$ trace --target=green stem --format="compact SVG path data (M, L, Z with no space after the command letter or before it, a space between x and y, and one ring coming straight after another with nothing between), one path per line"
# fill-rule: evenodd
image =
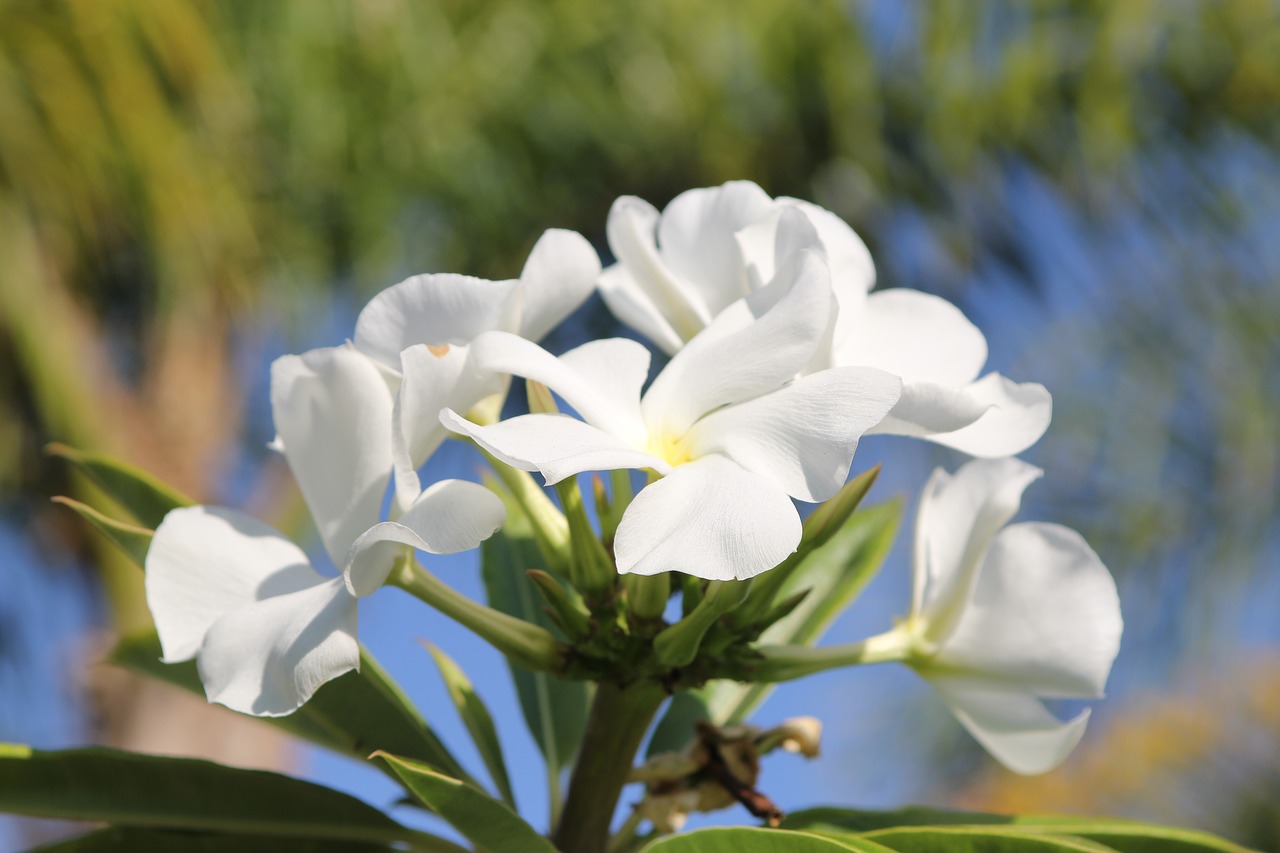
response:
M604 683L598 684L571 779L566 803L554 837L556 846L566 853L605 853L610 825L619 797L629 775L634 757L653 718L667 694L658 683L643 681L624 687Z
M817 648L799 645L762 646L756 650L764 657L755 670L755 680L775 682L793 679L834 668L875 663L908 661L913 655L918 641L913 634L900 628L858 642Z
M563 663L563 652L560 644L550 632L541 627L501 612L472 600L445 584L419 565L413 558L400 560L388 580L473 631L514 661L534 671L554 671Z
M529 472L513 468L480 448L490 463L492 469L510 492L529 520L540 551L548 569L557 574L567 574L570 542L570 533L567 519Z

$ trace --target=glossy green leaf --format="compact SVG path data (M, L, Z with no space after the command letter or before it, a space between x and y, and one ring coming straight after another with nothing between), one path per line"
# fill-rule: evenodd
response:
M46 446L46 452L66 460L100 487L143 527L154 530L170 510L178 507L192 505L194 501L140 469L106 455L82 451L57 443Z
M573 761L585 727L590 693L587 683L557 679L544 673L533 672L509 662L524 718L553 775ZM555 625L542 609L542 600L526 574L527 569L538 567L540 553L527 519L519 507L499 490L507 509L507 520L505 526L481 545L482 573L490 605L503 612L556 631Z
M789 814L783 823L784 828L802 829L824 834L871 833L878 839L881 832L898 833L905 829L922 828L932 830L961 829L970 834L985 831L998 834L1012 832L1018 835L1071 837L1077 842L1088 841L1122 853L1246 853L1246 848L1205 832L1113 818L1031 815L1008 816L974 812L954 811L913 806L891 811L873 811L828 807L803 810ZM902 843L919 844L925 843L913 837Z
M250 835L369 842L409 841L417 835L378 810L350 796L319 785L270 772L232 768L201 760L152 756L98 748L46 752L15 745L0 745L0 811L38 817L97 821L141 827L225 831Z
M829 838L805 832L770 829L736 827L706 829L664 837L649 843L641 849L641 853L851 853L888 853L891 849L870 841L855 839L850 840Z
M26 853L141 853L145 851L161 851L169 853L388 853L396 849L386 844L310 838L288 838L254 835L159 830L137 827L109 827L95 832L32 849ZM463 849L441 840L442 847L420 846L420 850L459 851Z
M427 763L455 777L474 782L452 755L397 685L368 652L362 649L360 671L347 673L322 686L310 700L291 715L274 718L259 718L266 724L275 726L327 748L362 761L374 750L386 749ZM108 660L129 669L154 677L203 696L204 692L194 661L171 664L162 663L159 640L152 629L122 639Z
M427 644L428 649L435 661L457 710L475 745L489 773L505 802L514 809L515 803L502 748L493 719L484 703L475 692L470 681L458 665L437 647Z
M118 521L110 518L88 505L70 498L60 496L52 498L53 502L61 504L73 510L103 534L140 568L144 566L147 552L154 534L152 530L136 525Z
M1115 853L1114 849L1098 842L1070 835L1043 835L1020 831L1011 827L983 826L948 826L944 827L908 827L880 830L864 835L847 837L871 840L899 853Z
M901 514L901 503L894 500L853 513L797 566L778 589L778 601L807 589L812 591L792 612L764 631L759 640L773 644L810 644L821 637L879 569L893 544ZM713 720L722 724L741 722L773 691L774 685L717 681L704 688L704 695Z
M505 804L462 782L435 772L422 764L380 752L373 756L386 762L410 791L430 809L442 817L474 844L488 853L558 853L549 841L523 820Z

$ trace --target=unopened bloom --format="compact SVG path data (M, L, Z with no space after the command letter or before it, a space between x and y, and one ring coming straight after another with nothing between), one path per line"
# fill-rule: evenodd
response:
M881 368L904 379L901 401L872 432L922 437L980 457L1014 456L1041 437L1051 419L1051 397L1042 385L1011 382L995 372L979 378L988 354L985 338L954 306L939 297L903 288L868 293L876 280L874 266L863 242L843 220L815 205L791 198L772 199L752 182L735 181L719 187L690 190L676 197L661 214L641 198L619 197L610 212L607 236L618 263L603 272L598 287L614 314L669 353L676 352L730 304L769 282L791 254L803 248L819 252L827 259L840 312L825 349L813 367L866 365Z
M1063 723L1044 706L1045 698L1099 698L1118 649L1123 625L1114 581L1104 565L1077 532L1058 525L1034 522L1003 526L1018 510L1022 492L1042 471L1015 459L970 461L953 476L939 469L933 474L922 496L917 519L912 602L909 616L899 629L910 635L909 663L937 689L958 719L991 754L1016 773L1042 773L1058 765L1081 739L1089 714L1087 709Z
M301 549L271 527L241 513L220 507L195 506L171 511L157 529L146 559L146 593L167 663L195 658L209 699L245 713L268 717L288 714L307 701L321 684L359 666L356 601L382 586L396 559L415 548L435 553L450 553L473 548L502 524L503 509L499 498L477 484L445 480L424 491L396 522L377 522L390 474L390 392L370 360L347 346L279 358L272 369L272 403L279 442L340 576L326 577L314 569Z
M894 405L901 389L898 378L871 368L837 368L796 378L829 332L834 303L825 262L814 253L798 253L771 284L726 311L675 355L641 398L649 364L649 353L636 342L618 339L590 342L558 358L519 337L495 333L478 338L473 347L479 365L541 382L560 395L583 419L555 414L530 414L489 426L477 425L446 409L440 418L451 429L465 433L509 465L542 472L550 484L588 470L647 468L662 477L641 490L622 516L614 541L618 571L645 574L676 570L708 579L743 579L775 566L800 542L800 520L790 498L818 502L834 496L846 478L858 437Z
M396 506L401 510L409 505L421 489L417 471L448 434L438 421L438 412L445 407L465 412L474 410L485 420L495 419L506 389L506 377L478 369L469 355L469 343L481 333L498 329L539 341L587 298L601 269L598 257L588 242L578 233L554 228L545 232L533 249L518 280L490 281L457 274L416 275L380 292L362 309L356 324L354 346L379 364L396 398L392 427Z

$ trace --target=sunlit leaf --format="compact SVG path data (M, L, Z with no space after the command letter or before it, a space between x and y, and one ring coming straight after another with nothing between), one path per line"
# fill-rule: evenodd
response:
M435 772L421 764L381 752L373 756L387 763L407 787L430 809L441 816L472 842L489 853L557 853L551 843L523 820L505 804L464 783Z
M66 506L74 511L103 534L140 568L144 566L146 554L154 534L150 529L112 519L84 503L65 497L58 496L51 499L56 503Z
M705 829L661 838L641 848L641 853L851 853L886 853L892 849L873 842L858 839L838 840L804 832L768 829L734 827Z
M493 719L486 706L475 692L471 682L458 665L439 648L428 643L427 647L436 662L449 693L489 773L505 802L514 809L515 803L502 748Z

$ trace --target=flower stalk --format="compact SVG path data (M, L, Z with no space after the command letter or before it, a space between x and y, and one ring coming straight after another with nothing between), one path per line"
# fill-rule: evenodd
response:
M753 675L755 681L770 682L790 680L834 668L879 663L908 661L914 653L916 637L902 625L889 631L858 642L817 648L799 645L762 646L756 650L764 657L757 665Z

